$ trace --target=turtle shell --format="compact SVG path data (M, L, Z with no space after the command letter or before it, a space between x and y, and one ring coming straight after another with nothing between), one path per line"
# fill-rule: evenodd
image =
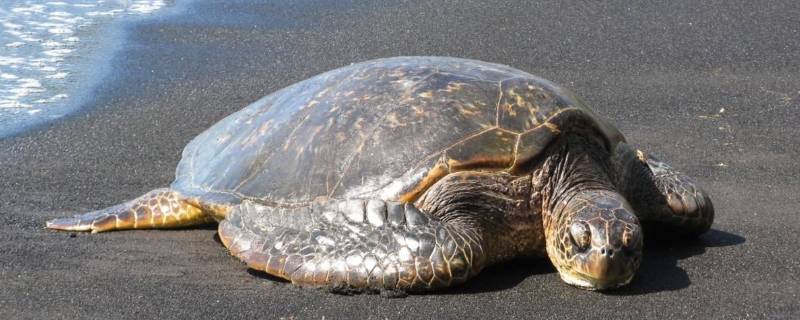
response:
M599 119L573 94L548 81L506 66L473 60L438 57L397 57L370 61L341 68L310 78L278 91L225 118L195 138L185 147L172 188L196 195L222 195L234 200L249 199L263 203L283 205L304 204L318 198L379 198L385 200L413 201L432 184L449 172L464 170L504 170L518 174L558 135L575 126L593 128L610 147L623 139L619 132Z

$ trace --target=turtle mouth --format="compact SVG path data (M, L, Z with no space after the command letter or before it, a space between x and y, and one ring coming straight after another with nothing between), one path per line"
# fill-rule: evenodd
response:
M634 272L627 273L616 277L599 279L577 272L573 272L569 273L560 273L562 280L568 284L583 289L593 291L600 291L614 289L626 285L631 282L634 276Z
M629 251L619 248L612 250L605 246L599 249L595 248L584 254L579 254L573 257L573 260L569 263L569 267L559 270L562 280L571 285L588 290L602 290L613 289L628 284L634 276L639 264L638 253Z

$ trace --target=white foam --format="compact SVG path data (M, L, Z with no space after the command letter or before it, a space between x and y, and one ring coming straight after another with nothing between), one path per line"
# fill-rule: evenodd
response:
M13 94L11 97L16 97L17 99L28 96L29 95L33 93L45 92L44 91L44 89L37 87L33 88L17 87L19 88L14 88L7 91Z
M45 77L49 79L63 79L65 78L70 74L66 72L60 72L58 73L46 76Z
M26 15L29 15L35 13L41 13L45 11L46 7L45 5L37 4L26 7L18 7L11 9L11 12L18 13Z
M66 99L69 96L66 94L58 94L51 97L45 99L41 99L34 101L34 102L38 104L45 103L51 103L60 100Z
M55 49L53 50L47 50L42 53L49 56L64 56L72 52L74 50L70 49Z
M13 30L22 29L23 27L22 25L11 23L12 22L3 21L2 24L5 29L9 30Z
M58 26L47 30L51 33L54 34L71 34L75 31L73 29L66 27L62 26Z
M164 1L135 1L128 10L135 12L141 13L145 14L153 12L159 9L164 6Z
M68 17L73 16L73 15L67 12L59 11L55 11L57 12L51 12L48 14L52 17Z
M87 13L87 16L93 17L102 16L112 16L120 14L124 12L126 10L120 9L113 9L115 10L101 11L95 11Z
M3 117L20 115L16 110L28 110L22 114L33 116L47 109L46 105L62 101L70 96L63 91L71 89L68 79L81 70L74 70L73 61L81 61L83 55L87 55L98 48L81 50L82 38L91 39L92 33L81 32L85 27L96 26L88 30L97 30L119 16L151 14L165 6L164 0L75 0L65 1L29 0L22 2L0 0L0 121Z
M43 41L42 46L47 47L56 47L63 46L63 43L51 40L48 40L44 42Z
M20 85L20 87L27 88L37 88L41 87L41 83L37 79L27 78L23 78L25 79L21 79L17 80Z
M25 58L16 57L4 56L0 56L0 66L14 66L19 65L25 62Z
M0 99L0 109L8 109L25 108L29 108L32 106L29 104L24 104L14 99L10 99L6 98L7 99Z

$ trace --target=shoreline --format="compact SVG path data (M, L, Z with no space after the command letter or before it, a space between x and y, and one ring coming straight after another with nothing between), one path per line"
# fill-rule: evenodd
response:
M140 8L140 13L128 13L128 8L122 10L119 17L113 17L111 21L105 21L99 25L95 24L87 25L88 29L73 35L83 38L74 50L75 54L64 59L64 63L69 63L69 78L66 83L59 83L55 86L62 86L66 89L60 93L67 96L67 98L36 107L37 112L35 118L19 118L10 122L15 126L8 128L0 128L0 140L24 134L29 131L44 127L61 120L81 113L86 105L90 103L98 87L113 76L113 60L120 51L125 48L128 35L128 29L137 24L148 20L167 19L171 16L177 14L189 7L190 3L197 0L167 0L162 7L153 12L148 12L149 8ZM83 37L88 33L93 36L88 38Z

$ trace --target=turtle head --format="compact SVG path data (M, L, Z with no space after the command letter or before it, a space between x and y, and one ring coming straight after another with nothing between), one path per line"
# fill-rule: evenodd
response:
M642 239L641 226L626 201L616 192L601 190L585 190L558 206L557 217L554 221L556 225L549 228L554 234L549 234L547 250L549 257L558 270L563 281L582 288L592 290L599 290L615 288L629 283L639 266L642 254Z

